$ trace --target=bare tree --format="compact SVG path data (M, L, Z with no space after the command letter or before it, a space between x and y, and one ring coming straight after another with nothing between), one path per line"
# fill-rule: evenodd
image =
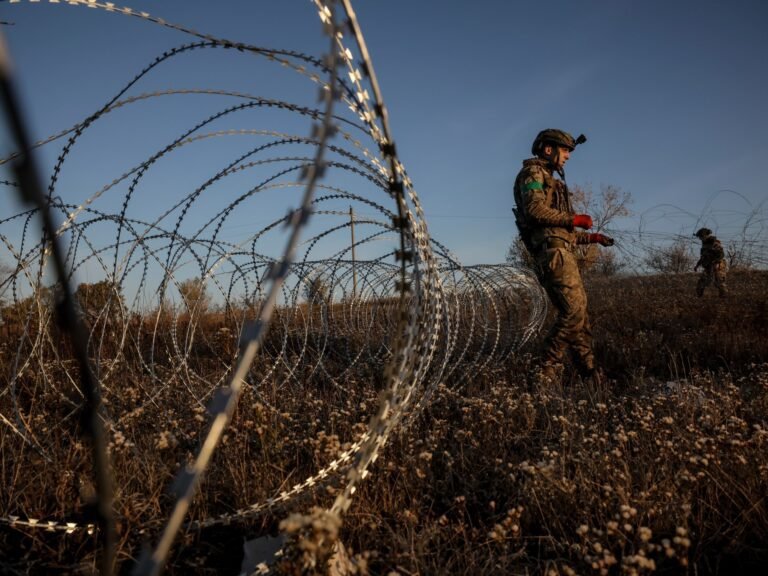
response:
M317 273L309 278L304 288L304 294L306 299L310 304L322 302L326 301L330 294L330 290L326 281L321 274Z
M593 231L604 231L616 218L629 217L632 213L629 207L633 201L631 194L617 186L609 185L601 185L599 194L595 195L590 185L584 186L575 185L570 188L572 204L574 209L577 213L586 213L593 217Z
M533 257L527 249L522 239L518 236L516 236L508 248L506 255L506 262L519 267L533 269L535 264Z
M190 313L194 312L198 314L202 314L208 310L210 304L210 300L206 290L206 286L202 280L198 278L190 278L179 283L178 288L180 294L183 300L185 305Z
M599 194L595 194L590 185L584 186L575 185L570 188L572 207L576 213L585 213L591 215L594 223L592 231L605 231L610 224L617 218L626 217L632 214L629 207L633 201L630 193L615 185L601 185ZM581 245L576 248L576 255L579 267L583 272L596 266L598 274L614 274L625 265L620 263L615 255L594 245ZM521 239L516 237L508 249L506 257L507 262L529 268L533 268L533 260Z
M10 287L14 270L10 266L3 262L0 262L0 323L2 323L2 309L6 302L6 293Z
M613 276L619 273L626 267L626 263L620 260L615 251L610 249L604 250L598 249L597 246L591 246L596 249L588 251L588 258L592 258L590 261L585 259L584 268L590 274L602 276Z
M119 288L112 280L104 280L96 283L81 283L77 288L74 295L78 305L87 322L92 322L113 306L112 310L122 309L124 306L123 298ZM60 288L54 287L53 291L54 293Z
M651 270L662 273L681 273L690 271L693 267L695 262L694 256L689 249L689 245L683 238L679 238L671 244L665 247L651 249L644 262Z
M728 244L726 251L726 257L729 269L734 269L749 270L754 268L754 256L752 248L752 244L745 240L738 243L732 240Z
M572 206L576 213L587 213L593 218L593 227L589 232L604 232L616 218L626 217L632 215L629 206L633 201L630 193L622 190L619 186L610 185L601 185L599 194L595 194L590 185L582 186L576 185L570 188ZM581 245L576 248L576 255L579 268L583 271L593 271L606 275L615 274L622 266L611 250L605 251L595 244Z

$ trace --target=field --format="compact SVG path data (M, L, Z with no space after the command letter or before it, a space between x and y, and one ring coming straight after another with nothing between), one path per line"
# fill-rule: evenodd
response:
M1 23L11 53L0 45L3 101L8 136L0 162L0 418L0 574L319 574L426 575L715 574L764 572L768 564L768 294L763 183L746 156L716 145L758 149L737 127L755 124L747 101L764 102L755 89L716 91L733 85L754 87L757 19L742 11L673 10L663 19L634 10L569 11L550 3L527 3L530 19L572 29L574 21L597 26L568 44L538 43L549 77L540 91L521 90L514 67L527 66L528 35L508 33L507 20L464 7L362 2L359 20L349 1L203 3L137 0L133 8L92 0L9 1ZM535 134L523 135L557 110L582 122L584 103L596 113L582 128L587 132L626 116L636 128L595 137L573 157L585 176L620 167L621 185L572 186L557 210L589 214L590 230L616 238L613 250L581 245L577 257L587 276L592 325L603 382L583 382L568 365L561 383L536 383L542 339L553 314L531 273L520 238L510 246L506 264L462 265L449 246L471 256L499 254L512 231L510 186ZM712 225L731 268L729 297L695 297L697 243L691 233ZM710 25L734 53L682 59ZM659 127L673 128L686 140L686 161L665 147ZM674 122L621 113L651 105L661 97ZM708 97L678 69L699 70L701 63L715 68L690 78L717 78ZM532 146L564 178L565 151ZM634 218L629 190L643 194L643 211ZM667 50L657 53L634 40L650 37ZM398 146L425 172L407 170ZM636 87L638 77L653 87L653 99ZM608 92L587 77L612 79ZM426 187L421 200L412 177Z
M588 288L597 356L609 379L602 389L586 386L568 371L561 386L543 390L532 382L541 336L502 358L480 363L482 349L464 356L474 364L454 370L394 432L341 520L325 512L342 486L343 475L333 475L282 504L252 507L318 473L360 438L379 403L386 334L355 337L323 339L323 369L307 358L292 373L286 365L253 368L265 386L247 388L188 515L192 523L177 542L165 572L171 574L239 574L245 542L281 534L287 544L274 569L283 574L324 573L327 559L343 545L349 574L680 574L755 573L768 558L768 272L734 272L729 276L730 296L720 300L714 291L696 299L693 274L638 277L590 278ZM120 572L129 573L144 544L155 542L173 503L168 488L181 466L192 459L208 426L205 408L212 387L209 379L237 350L224 315L212 314L199 322L197 343L182 367L155 342L151 365L138 345L101 370L114 481ZM0 426L0 519L0 571L7 574L93 573L97 564L98 536L83 528L93 521L91 453L76 422L77 381L57 381L52 371L41 380L30 367L0 399L0 415L20 414L35 440L27 443L7 424ZM15 369L16 332L7 322L2 328L2 365L6 375ZM11 516L74 523L70 534L11 523ZM265 348L293 346L291 338L280 338L280 319ZM308 334L296 350L312 349L319 336ZM345 369L350 348L363 360ZM109 339L104 337L98 354L108 358Z

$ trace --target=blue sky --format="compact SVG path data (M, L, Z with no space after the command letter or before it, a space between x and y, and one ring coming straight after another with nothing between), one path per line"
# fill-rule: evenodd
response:
M706 223L725 239L737 235L744 219L768 198L762 167L768 152L768 71L767 3L756 0L551 1L547 2L368 0L353 2L377 72L399 154L424 205L431 234L468 264L501 262L514 232L511 185L537 131L555 126L590 139L573 154L567 168L568 182L581 185L615 185L633 194L635 217L614 225L628 233L642 225L671 238ZM19 72L20 86L35 135L40 138L69 127L95 110L162 51L190 40L188 36L133 18L80 7L0 2L3 30ZM210 34L258 45L295 49L319 55L325 45L313 7L308 0L132 1L125 5ZM153 111L150 104L143 115L158 121L136 125L116 117L104 130L110 141L110 155L100 148L98 134L82 150L61 188L76 199L125 169L146 139L159 142L191 121L177 108ZM290 74L257 67L249 79L246 65L231 66L205 56L187 59L142 86L142 91L166 86L225 86L261 95L311 102L315 94ZM49 168L59 149L55 146L44 158ZM168 184L182 178L177 171L166 177ZM90 161L97 157L104 176Z

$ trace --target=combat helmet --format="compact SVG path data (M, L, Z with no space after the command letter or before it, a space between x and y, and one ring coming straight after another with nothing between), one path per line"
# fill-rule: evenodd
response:
M697 238L702 239L711 235L712 235L712 230L708 229L710 228L703 227L698 230L694 233L694 236L699 237Z
M566 148L572 152L577 145L586 142L586 138L582 133L578 138L574 139L572 135L567 132L557 129L544 129L537 134L532 146L532 154L539 155L546 144L552 144Z

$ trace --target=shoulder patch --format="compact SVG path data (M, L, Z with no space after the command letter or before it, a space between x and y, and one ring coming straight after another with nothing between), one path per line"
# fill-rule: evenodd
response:
M525 191L536 190L543 190L543 183L538 181L533 181L526 183L523 187Z

